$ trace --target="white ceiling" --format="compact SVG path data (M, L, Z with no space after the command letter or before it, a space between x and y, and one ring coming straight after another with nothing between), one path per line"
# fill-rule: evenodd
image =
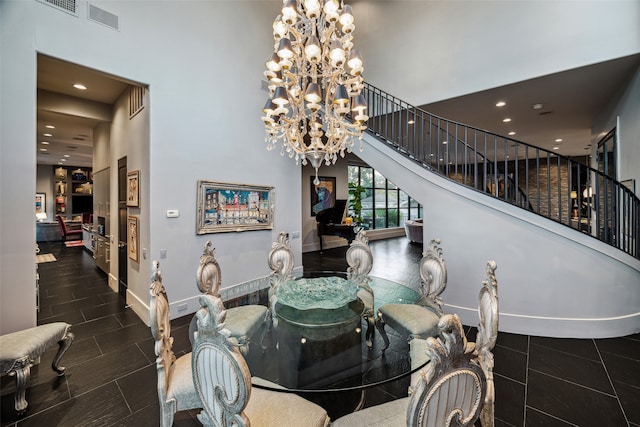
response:
M82 105L82 101L90 101L111 106L129 85L129 83L108 74L39 54L38 60L37 87L39 91L37 111L37 163L55 165L62 163L71 166L92 167L93 130L101 121L91 114L84 114L76 108L71 109L63 103L70 99L62 96L53 103L43 101L42 91L64 95L78 99L78 105ZM76 83L83 83L88 90L78 90L72 86ZM46 128L47 125L54 125L55 129ZM49 132L51 137L43 136ZM42 141L50 142L45 146ZM47 151L41 151L44 147Z
M591 139L591 125L603 108L619 96L640 65L640 54L533 79L422 106L428 112L504 136L511 130L518 132L511 138L550 150L557 145L559 154L573 156L586 155ZM68 166L91 167L92 161L93 129L100 121L81 113L64 114L48 105L46 110L39 100L37 131L38 164L58 164L64 157ZM38 89L104 104L111 105L131 83L105 73L39 54L37 83ZM82 91L73 88L73 83L82 82L89 89ZM507 103L503 108L495 107L496 102L503 100ZM534 110L531 106L538 103L542 104L542 109ZM509 124L501 121L506 117L513 119ZM259 107L256 107L256 120L259 120ZM56 126L53 130L45 128L47 124ZM53 137L44 137L43 133L52 133ZM49 141L49 145L42 145L40 141ZM563 139L561 143L554 142L558 138ZM39 151L45 147L47 152Z
M511 130L517 133L510 138L550 150L557 146L556 153L567 156L579 156L588 154L589 144L598 142L601 136L595 135L596 140L592 142L591 127L605 106L616 100L627 85L640 65L640 55L634 55L507 85L455 98L421 106L427 112L506 137ZM507 103L504 107L495 107L499 100ZM542 104L542 108L534 109L533 104ZM509 123L504 123L503 118L512 118ZM562 139L560 143L555 142L557 138Z

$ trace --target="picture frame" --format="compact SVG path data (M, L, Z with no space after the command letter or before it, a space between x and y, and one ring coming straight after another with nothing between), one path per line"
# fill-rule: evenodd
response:
M128 258L135 262L139 262L139 221L137 216L128 216L127 223L127 246Z
M197 203L196 234L202 234L228 232L234 232L273 229L275 200L275 187L199 180L198 184Z
M41 217L44 213L45 218L46 216L46 193L36 193L35 196L35 212L36 216L40 215Z
M315 177L311 176L310 178L311 184L310 198L311 216L316 216L318 212L335 206L336 200L336 177L326 177L318 176L319 183L317 185L314 183Z
M139 207L140 199L140 170L135 170L127 173L127 207Z

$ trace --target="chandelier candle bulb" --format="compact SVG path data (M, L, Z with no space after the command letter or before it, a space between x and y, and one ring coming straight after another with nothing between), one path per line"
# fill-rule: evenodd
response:
M356 140L361 140L368 118L366 114L367 104L361 93L363 89L363 62L359 51L353 47L354 18L352 8L337 0L284 0L280 14L273 23L274 50L266 62L265 76L269 82L269 98L262 110L268 151L281 144L281 156L285 153L304 165L310 162L315 169L316 177L321 164L334 165L339 155L344 158L345 152L351 152Z

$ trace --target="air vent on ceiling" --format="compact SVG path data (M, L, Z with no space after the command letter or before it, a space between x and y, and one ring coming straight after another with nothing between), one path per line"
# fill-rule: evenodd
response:
M77 0L36 0L39 2L46 4L55 8L59 10L64 11L78 17L77 8Z
M551 110L547 111L544 111L539 113L540 116L552 114L554 112Z
M89 4L88 15L88 19L95 22L99 23L116 30L119 30L119 18L118 16L96 6Z
M76 146L67 146L67 150L68 149L72 151L77 150L78 147Z
M141 86L131 86L129 93L129 118L131 119L141 111L144 107L145 91L145 87Z

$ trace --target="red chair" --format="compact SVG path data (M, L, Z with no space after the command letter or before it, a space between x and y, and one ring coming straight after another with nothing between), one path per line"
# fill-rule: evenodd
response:
M59 225L62 237L63 242L67 240L67 236L72 237L72 240L82 240L82 229L68 229L64 220L60 215L55 215Z

